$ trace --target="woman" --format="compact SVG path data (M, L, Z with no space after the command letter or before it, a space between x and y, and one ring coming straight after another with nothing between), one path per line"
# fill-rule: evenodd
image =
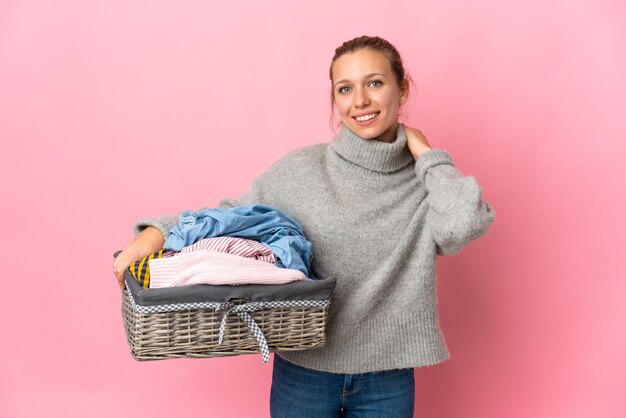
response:
M460 175L447 151L431 148L421 131L398 124L398 111L408 98L409 84L398 51L383 38L363 36L346 42L336 50L330 69L332 101L341 119L341 128L331 142L300 148L283 157L254 181L249 191L238 198L221 200L220 207L257 203L278 207L299 221L313 247L313 268L320 267L338 279L328 314L327 343L321 348L292 352L276 352L269 406L273 417L332 417L341 416L378 417L413 417L414 391L413 368L443 362L449 355L439 328L436 305L435 256L457 253L465 244L485 233L496 214L481 197L482 190L473 177ZM165 237L178 219L174 216L140 220L136 226L137 236L116 259L114 269L121 286L123 273L131 262L161 248Z

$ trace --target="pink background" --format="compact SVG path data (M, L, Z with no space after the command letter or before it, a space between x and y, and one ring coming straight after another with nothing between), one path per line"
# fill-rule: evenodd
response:
M3 293L0 320L0 417L268 417L271 364L263 364L259 355L211 359L137 362L130 357L121 322L119 290L111 271L112 253L132 239L131 224L138 218L215 204L223 196L237 197L259 173L290 149L331 139L328 68L335 46L360 34L379 34L396 44L415 83L403 121L424 131L433 146L449 150L462 172L476 176L498 217L488 234L453 257L438 258L441 322L453 359L434 367L416 370L416 418L626 417L626 288L623 271L626 197L624 157L626 94L626 8L622 1L560 0L549 2L430 0L418 2L336 1L301 2L113 1L102 2L1 0L0 5L0 150Z

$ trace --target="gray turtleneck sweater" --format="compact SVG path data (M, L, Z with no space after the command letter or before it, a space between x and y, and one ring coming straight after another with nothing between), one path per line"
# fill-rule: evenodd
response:
M495 212L481 197L482 189L472 176L462 176L446 151L439 149L426 150L415 162L407 147L404 128L399 124L396 140L392 143L361 139L343 125L332 142L300 148L283 157L255 180L248 192L236 199L223 199L220 207L257 203L278 207L300 222L306 236L313 246L313 267L321 267L338 279L328 312L327 341L323 347L303 351L277 352L284 359L309 368L338 373L357 373L432 365L448 359L449 354L439 327L435 272L435 256L454 254L466 244L484 234L494 220ZM165 236L177 221L176 215L137 221L136 232L149 225L159 228Z

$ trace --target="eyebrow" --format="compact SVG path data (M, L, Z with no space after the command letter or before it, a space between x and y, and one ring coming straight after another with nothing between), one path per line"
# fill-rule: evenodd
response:
M385 77L385 75L381 73L370 73L363 77L363 81L364 80L377 76L381 76ZM345 79L343 79L335 83L335 86L342 83L349 82L349 80Z

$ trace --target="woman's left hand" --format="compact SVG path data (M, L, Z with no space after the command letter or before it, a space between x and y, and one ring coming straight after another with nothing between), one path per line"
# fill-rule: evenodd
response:
M407 146L409 149L415 160L417 160L421 154L431 149L430 145L428 141L424 135L419 129L411 128L405 125L404 126L405 130L407 139Z

